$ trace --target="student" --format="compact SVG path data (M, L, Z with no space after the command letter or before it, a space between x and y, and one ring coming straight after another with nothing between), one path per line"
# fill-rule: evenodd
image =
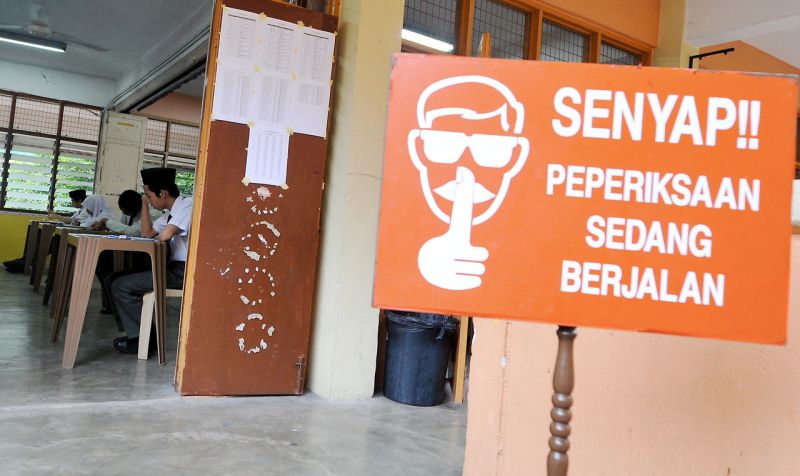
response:
M141 233L141 226L142 196L134 190L126 190L119 195L118 205L122 213L118 219L101 218L91 225L91 229L97 231L109 231L123 235L140 237ZM101 314L111 314L110 294L105 282L106 278L114 272L113 252L105 251L100 254L95 273L102 286L103 297L102 302ZM133 253L130 269L139 272L149 270L149 261L146 256L141 253ZM162 213L147 206L152 222L161 217ZM121 322L117 321L118 329L123 330Z
M106 202L104 197L96 195L93 195L86 198L82 204L82 208L73 221L77 221L77 225L86 228L90 227L103 218L109 219L113 218L113 211Z
M140 171L145 194L142 198L142 208L152 205L155 209L166 210L165 214L153 223L148 213L141 214L141 236L152 237L169 244L170 256L166 272L166 288L179 289L183 287L185 264L188 248L188 240L191 227L193 203L192 197L181 197L175 181L175 168L153 168ZM153 290L151 270L130 274L113 274L105 280L110 292L113 311L122 323L127 336L114 339L114 347L122 353L136 354L138 350L140 321L143 295Z
M86 190L76 189L67 193L71 200L71 206L78 209L72 216L66 217L53 213L48 214L47 219L51 221L57 221L69 224L78 224L77 217L82 213L82 205L87 196ZM11 273L22 273L24 266L24 257L2 262L6 270Z
M120 194L118 201L118 205L121 211L121 216L117 219L101 218L91 225L92 230L99 231L109 231L123 235L134 236L141 236L141 222L142 196L137 192L133 190L126 190ZM151 207L147 207L152 221L155 222L163 214Z
M88 196L86 190L76 189L68 192L71 202L70 206L78 209L69 217L65 217L55 213L51 213L47 216L49 220L65 222L63 223L77 225L78 223L77 217L78 217L82 210L82 205Z

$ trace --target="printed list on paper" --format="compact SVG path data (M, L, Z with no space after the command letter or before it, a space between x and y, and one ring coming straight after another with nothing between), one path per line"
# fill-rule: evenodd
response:
M289 136L288 132L284 129L262 125L258 125L250 129L246 167L246 175L252 183L279 185L286 183Z
M261 19L258 14L225 7L223 15L212 115L214 119L244 124L251 122L268 124L300 133L326 137L330 83L335 39L334 34L267 17Z

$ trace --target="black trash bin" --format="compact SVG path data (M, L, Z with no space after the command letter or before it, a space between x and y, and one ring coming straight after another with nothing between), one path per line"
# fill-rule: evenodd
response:
M444 395L444 386L449 358L453 345L453 336L458 324L457 320L449 316L434 314L393 311L387 311L388 334L385 373L384 394L387 398L400 403L418 406L434 406L442 403Z

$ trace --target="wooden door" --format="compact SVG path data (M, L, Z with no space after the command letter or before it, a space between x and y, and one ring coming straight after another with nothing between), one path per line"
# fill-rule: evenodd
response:
M221 1L217 0L213 19L197 173L193 223L183 305L177 374L178 390L185 395L240 395L301 394L304 389L317 261L320 216L327 145L325 138L295 133L290 138L286 187L243 183L249 132L248 125L210 119L222 9ZM286 4L261 0L226 0L225 7L249 11L331 32L336 30L337 18Z

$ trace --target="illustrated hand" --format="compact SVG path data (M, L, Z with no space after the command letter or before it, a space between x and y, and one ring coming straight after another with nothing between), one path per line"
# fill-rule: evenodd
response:
M466 290L479 287L482 282L480 277L485 271L484 261L488 258L489 254L486 248L473 246L470 242L473 213L475 178L472 172L464 167L458 167L456 174L456 187L448 232L443 235L428 240L421 248L418 255L418 266L423 277L430 283L438 287L451 290Z

